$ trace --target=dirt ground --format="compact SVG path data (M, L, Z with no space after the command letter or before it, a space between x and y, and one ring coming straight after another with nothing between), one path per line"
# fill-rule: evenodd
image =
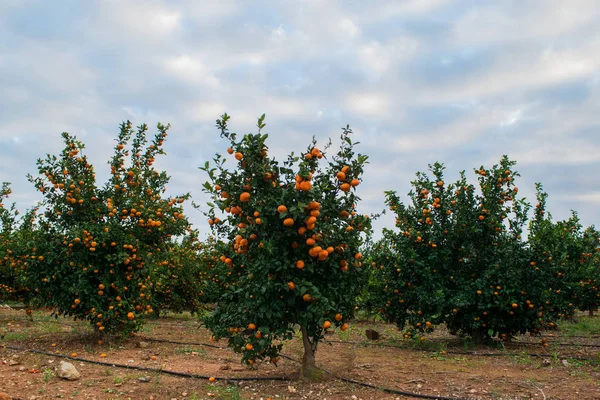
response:
M334 332L319 346L316 364L327 371L317 383L298 380L298 363L283 358L278 367L263 362L250 371L241 365L238 356L225 347L225 342L215 343L208 340L210 335L195 319L184 315L173 316L149 322L142 332L126 342L104 340L100 345L86 324L66 319L49 319L48 313L36 312L33 321L28 321L23 311L0 309L0 344L7 347L0 347L0 391L18 399L254 399L258 400L277 399L408 399L417 397L391 393L340 380L340 377L398 391L435 396L468 399L600 399L600 337L578 337L557 332L543 338L548 345L543 346L539 337L520 337L513 343L491 347L477 346L440 330L422 343L400 339L401 335L393 326L374 322L356 321L347 332ZM55 368L63 358L75 354L76 358L69 360L81 374L81 379L69 381L56 377ZM295 360L301 359L301 342L295 339L284 347L284 354ZM365 336L365 329L375 329L382 335L378 341L370 341ZM182 377L165 374L160 369L198 375L194 377ZM39 350L47 354L19 351L9 347ZM150 367L152 371L136 370L128 367ZM208 377L216 377L215 382L209 382ZM86 360L107 364L93 364Z

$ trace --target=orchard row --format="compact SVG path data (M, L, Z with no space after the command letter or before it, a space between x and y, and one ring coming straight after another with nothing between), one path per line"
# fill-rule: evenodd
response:
M182 210L190 195L165 196L168 173L154 169L155 158L164 154L163 145L169 127L159 124L155 136L150 138L146 124L135 129L130 122L122 123L109 164L111 175L107 182L100 184L79 140L63 132L63 153L38 160L38 176L27 176L42 196L38 206L19 217L15 205L1 204L10 196L10 186L4 183L0 197L0 298L24 302L29 307L50 307L55 313L89 321L98 334L130 334L140 329L146 319L167 310L199 312L207 308L203 321L217 339L226 338L248 366L265 359L276 364L283 343L300 330L304 344L303 373L309 377L314 371L314 354L327 329L346 329L358 306L397 324L407 338L419 338L444 323L452 332L482 339L498 336L507 340L516 334L554 328L560 319L572 317L576 309L594 311L600 303L599 234L593 227L584 229L574 213L567 221L553 221L545 209L546 196L540 184L532 221L528 217L531 205L518 197L516 164L505 156L496 167L475 169L479 185L470 184L465 173L455 183L445 183L442 164L431 165L430 174L418 173L406 205L394 191L384 193L387 205L396 216L396 229L383 231L380 240L372 241L372 216L359 213L359 193L368 156L356 153L350 127L343 128L338 151L318 147L314 139L303 151L280 162L269 156L263 115L258 121L258 133L240 136L228 130L229 115L224 114L216 123L228 150L200 168L209 176L203 190L212 198L204 208L212 235L202 242Z

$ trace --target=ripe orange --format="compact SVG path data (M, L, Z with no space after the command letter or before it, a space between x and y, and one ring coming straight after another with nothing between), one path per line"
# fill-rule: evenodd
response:
M309 191L312 187L312 183L309 181L304 181L300 183L300 190L305 191Z
M230 147L227 149L227 151L229 154L233 154L234 150Z
M311 296L307 293L303 295L303 299L306 303L307 302L311 300Z
M107 354L106 356L106 353L102 353L100 356L100 358L106 358Z
M215 380L215 377L209 377L209 382L215 382L216 378Z
M251 196L250 193L246 192L244 192L240 194L240 201L243 202L247 202L249 201Z
M286 206L284 205L279 205L277 209L278 213L280 213L287 212L288 210Z
M353 179L351 182L351 186L354 186L355 187L359 185L360 183L361 182L357 179Z
M133 312L129 312L127 315L127 316L129 320L133 320L135 317L134 313Z
M338 314L340 313L336 314L335 318L336 322L337 320L338 322L342 320L343 318L342 314Z
M236 160L242 160L243 156L244 155L240 152L236 152L235 155Z
M294 225L294 221L293 218L285 218L283 222L284 226L289 227L293 226Z
M327 320L323 323L323 329L327 329L331 327L331 322Z
M347 330L349 326L347 325L349 324L345 323L340 327L341 331L343 331Z
M245 346L245 348L248 352L249 351L253 350L253 345L251 343L247 343Z
M336 178L340 181L344 181L346 178L346 173L341 171L336 174Z
M350 184L346 183L342 183L344 184L340 185L340 190L344 191L342 192L347 192L349 191L351 187Z
M297 268L299 269L303 269L305 266L305 262L302 260L297 260L296 265Z
M248 326L248 329L253 330L257 329L256 328L256 325L254 323L250 323Z
M290 281L289 283L288 281L288 288L291 290L295 290L295 286L294 282Z

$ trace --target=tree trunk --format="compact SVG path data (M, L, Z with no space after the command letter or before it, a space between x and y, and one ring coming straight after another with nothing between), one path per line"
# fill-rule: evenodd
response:
M593 317L594 315L594 310L592 309L590 309L588 313L589 317Z
M301 326L301 330L304 350L304 354L302 360L302 366L301 375L305 378L313 380L318 377L320 371L317 368L315 364L315 355L317 344L310 341L306 327Z

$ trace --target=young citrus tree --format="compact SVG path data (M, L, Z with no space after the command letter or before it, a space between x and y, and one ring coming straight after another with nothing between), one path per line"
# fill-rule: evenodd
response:
M192 231L179 242L174 241L166 244L160 253L154 253L158 256L152 258L154 267L152 272L153 288L152 306L157 317L160 312L179 312L188 311L193 314L198 313L204 308L205 304L203 279L205 274L204 266L201 260L201 245L197 237L197 232Z
M227 338L231 347L242 354L242 361L249 365L265 358L276 363L284 340L291 339L296 329L300 330L304 347L303 374L310 377L315 371L315 351L325 332L337 326L344 331L353 312L360 283L362 256L358 249L362 241L361 233L370 229L370 218L355 212L359 199L356 194L367 157L355 153L350 130L347 126L341 136L341 144L337 153L328 158L326 152L318 149L315 140L298 156L292 154L281 164L268 156L267 135L260 132L264 127L264 115L258 120L258 133L241 136L228 131L227 123L230 117L224 114L217 124L223 138L229 142L228 156L216 155L214 168L207 164L202 168L210 177L204 188L212 197L207 214L214 233L227 244L219 256L218 279L223 290L215 310L205 320L206 325L213 333L215 338ZM235 164L228 170L225 165L230 156ZM222 220L216 215L217 210L226 213Z
M4 203L9 197L11 193L10 184L7 182L3 182L0 192L0 300L17 300L19 296L18 291L20 274L17 265L17 261L13 250L15 243L15 234L18 212L14 203L7 208Z
M87 320L100 332L128 334L139 329L145 317L153 313L152 300L155 283L151 274L157 265L167 262L169 245L175 236L182 235L190 227L180 205L188 195L170 198L163 197L169 177L153 168L156 156L164 154L162 147L169 126L158 125L158 132L152 141L148 144L146 125L141 125L136 132L128 122L121 125L110 166L110 180L102 187L97 186L94 168L83 153L84 145L68 133L61 134L66 146L60 155L38 160L40 178L28 177L43 196L42 206L45 211L39 222L41 235L31 248L26 272L29 286L37 292L35 299L37 305L53 307L57 313Z
M600 308L600 232L593 227L589 227L583 232L582 239L582 244L583 250L580 257L577 259L579 266L575 275L575 302L577 309L584 311L588 311L590 316L594 316L594 311Z
M548 305L542 303L544 282L540 280L543 275L521 236L526 223L529 206L524 200L517 200L518 189L514 181L518 173L513 170L515 163L504 156L499 163L490 169L480 168L475 170L478 180L478 188L467 182L464 172L456 183L448 185L444 181L442 164L436 164L430 167L433 177L419 173L409 194L413 204L404 205L394 191L386 193L387 204L396 215L396 231L384 232L385 241L372 252L372 262L382 284L380 305L384 315L404 330L406 338L432 331L436 325L444 323L452 333L466 334L480 340L497 335L506 339L520 332L536 332L541 328L540 315Z

